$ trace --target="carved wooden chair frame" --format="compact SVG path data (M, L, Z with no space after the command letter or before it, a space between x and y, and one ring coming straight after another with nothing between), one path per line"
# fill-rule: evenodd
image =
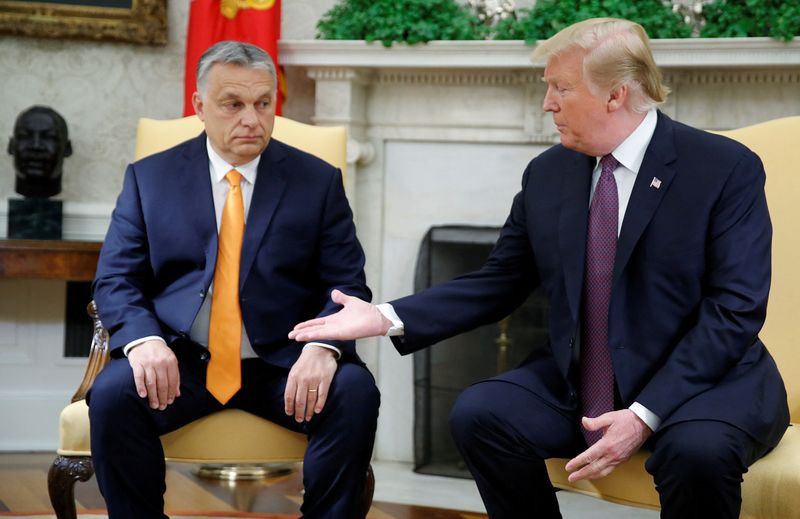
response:
M48 472L48 489L51 503L58 519L77 519L77 514L74 495L74 486L77 481L86 482L94 475L94 468L90 456L69 456L58 454ZM97 376L110 360L109 349L109 334L100 321L95 303L91 301L87 307L87 312L93 320L94 331L86 369L83 379L71 400L72 403L85 399L88 392ZM374 474L370 464L365 475L365 483L358 507L354 514L354 519L364 519L371 507L374 491Z

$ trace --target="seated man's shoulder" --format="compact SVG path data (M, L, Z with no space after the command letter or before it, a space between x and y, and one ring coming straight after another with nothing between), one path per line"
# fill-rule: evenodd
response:
M729 137L676 122L674 134L679 151L694 151L701 155L723 161L738 161L744 156L754 156L753 152L742 143Z
M197 159L199 157L207 157L205 138L195 137L159 152L148 155L137 160L133 165L137 172L145 171L158 170L162 169L166 163L173 166L177 166L183 161L189 161Z

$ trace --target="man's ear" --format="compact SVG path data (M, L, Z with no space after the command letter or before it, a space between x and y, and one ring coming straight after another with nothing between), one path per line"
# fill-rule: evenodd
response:
M629 94L629 87L625 83L610 92L607 103L608 112L614 112L624 107L627 101L627 98Z
M204 112L203 111L204 107L202 98L199 92L194 92L192 98L192 104L196 114L203 123L205 120Z
M73 149L72 151L71 141L67 140L65 144L63 156L68 157L72 155Z
M13 155L14 155L14 151L16 146L15 139L14 137L11 137L8 144L7 150L8 154Z

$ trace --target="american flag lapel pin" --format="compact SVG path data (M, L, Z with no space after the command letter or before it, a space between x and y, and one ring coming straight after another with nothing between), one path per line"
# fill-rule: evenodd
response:
M662 181L656 177L653 177L652 182L651 180L650 187L652 188L659 189L661 186Z

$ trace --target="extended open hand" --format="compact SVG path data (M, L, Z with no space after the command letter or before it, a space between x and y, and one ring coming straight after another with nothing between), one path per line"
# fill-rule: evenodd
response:
M338 290L333 290L331 294L332 301L345 307L337 313L324 317L314 319L297 324L289 334L289 338L301 342L324 340L348 340L385 335L392 324L375 306L356 297L349 296Z

